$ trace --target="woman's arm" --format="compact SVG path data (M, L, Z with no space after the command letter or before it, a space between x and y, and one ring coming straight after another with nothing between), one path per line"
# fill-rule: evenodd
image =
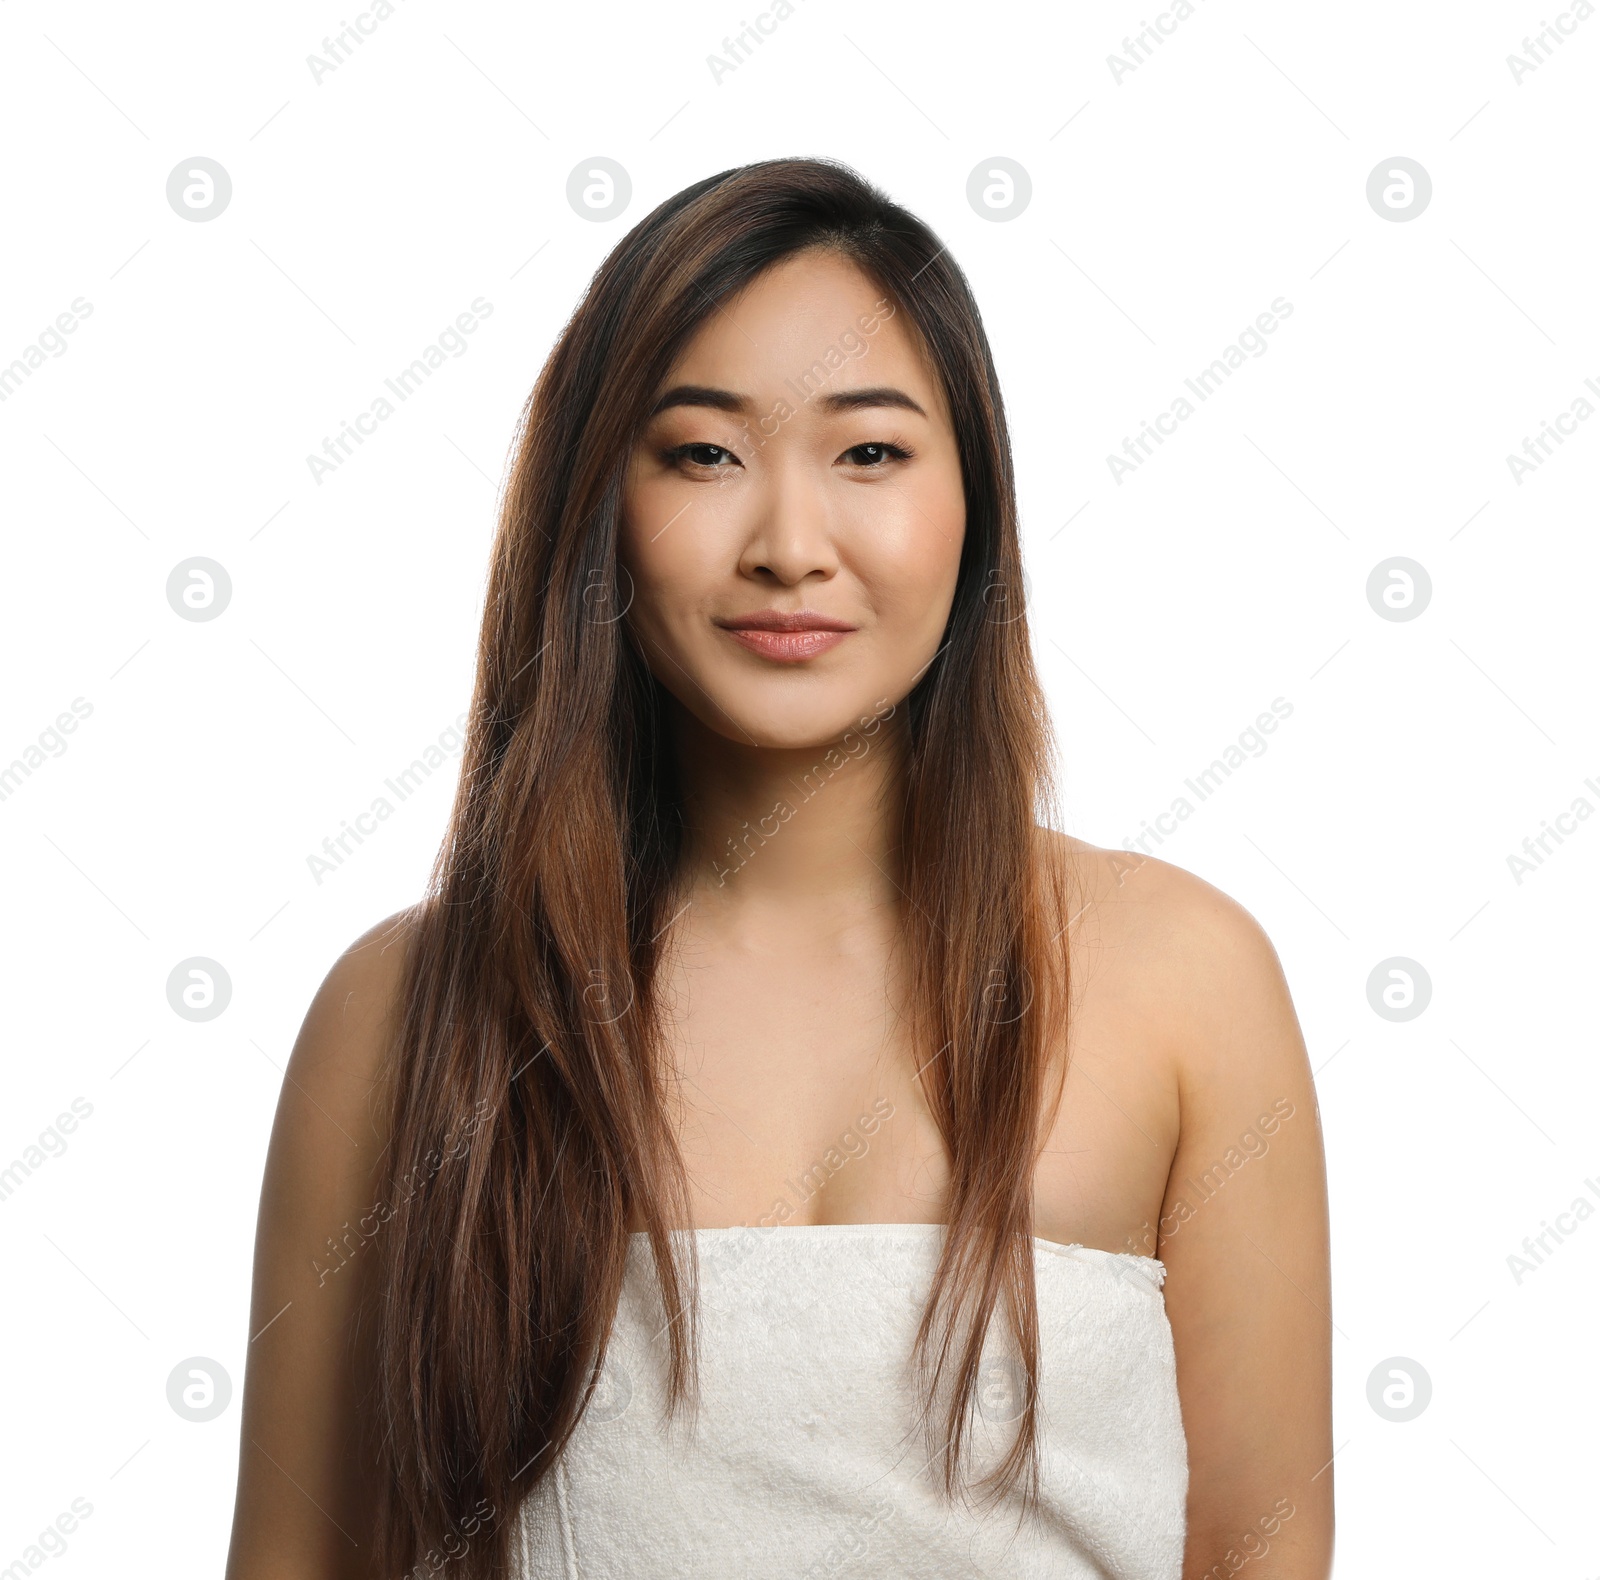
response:
M1303 1039L1280 962L1264 931L1244 909L1204 881L1167 868L1161 912L1171 929L1163 954L1171 966L1180 1103L1179 1142L1164 1201L1158 1253L1167 1266L1166 1301L1175 1339L1180 1397L1191 1464L1184 1580L1246 1572L1263 1580L1327 1580L1333 1544L1329 1234L1323 1148L1315 1092Z
M364 935L335 963L310 1006L290 1058L269 1145L259 1209L236 1501L226 1580L370 1580L375 1487L357 1413L371 1370L367 1343L356 1344L356 1319L369 1301L380 1222L373 1212L381 1190L381 1157L388 1139L375 1128L374 1103L389 1044L403 952L399 918L391 918Z

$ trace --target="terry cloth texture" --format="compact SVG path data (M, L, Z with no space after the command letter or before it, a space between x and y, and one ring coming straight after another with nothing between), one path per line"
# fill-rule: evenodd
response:
M799 1580L1049 1576L1061 1580L1181 1580L1188 1465L1159 1260L1034 1240L1041 1347L1039 1423L1041 1509L1026 1517L1015 1496L988 1509L944 1502L933 1481L940 1439L922 1435L910 1351L944 1233L941 1225L896 1224L692 1230L700 1264L700 1408L665 1419L666 1333L648 1240L635 1234L609 1355L588 1408L564 1454L519 1508L519 1561L522 1580L620 1580L630 1576ZM973 1424L969 1484L1010 1447L1023 1396L1005 1320L993 1321Z

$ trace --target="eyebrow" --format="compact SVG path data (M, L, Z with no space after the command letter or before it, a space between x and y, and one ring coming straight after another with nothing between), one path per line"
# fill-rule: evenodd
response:
M890 386L876 386L827 393L812 397L823 410L831 415L860 409L889 407L905 409L926 417L925 409L903 390ZM715 387L685 384L672 387L659 398L649 414L653 417L675 407L705 407L740 415L748 414L752 404L746 396Z

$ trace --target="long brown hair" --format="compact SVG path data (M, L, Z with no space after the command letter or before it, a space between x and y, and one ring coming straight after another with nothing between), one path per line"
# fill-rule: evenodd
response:
M1036 1327L1031 1192L1052 1049L1065 1026L1065 909L1036 825L1048 805L1050 738L1027 632L1010 444L992 357L968 283L930 228L844 165L794 157L734 168L685 188L641 220L605 259L546 362L523 412L493 553L460 786L426 896L411 911L399 1036L387 1080L392 1215L381 1244L372 1438L382 1480L378 1561L395 1575L488 1506L491 1532L460 1555L459 1580L505 1575L520 1502L573 1433L599 1371L621 1291L631 1220L645 1225L670 1332L669 1399L693 1394L695 1264L685 1175L667 1100L671 1073L653 988L679 882L683 829L662 691L624 632L625 582L616 555L624 470L662 379L698 325L769 266L806 248L836 248L902 308L943 382L965 480L966 536L943 646L905 701L904 914L919 1081L950 1155L947 1230L915 1347L926 1422L935 1422L942 1487L957 1493L990 1319L1002 1303L1026 1385L1013 1445L981 1485L1036 1495Z

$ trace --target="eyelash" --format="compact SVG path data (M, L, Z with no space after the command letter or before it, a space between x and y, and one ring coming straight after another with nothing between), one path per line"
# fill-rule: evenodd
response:
M710 450L732 457L732 452L725 447L706 442L688 442L661 452L661 459L668 464L679 464L690 459L690 452ZM873 449L885 452L885 460L908 461L914 458L915 452L905 446L887 441L866 441L842 452L845 456L864 449ZM725 470L726 468L712 463L692 462L692 464L707 470ZM865 463L863 470L884 470L885 462Z

